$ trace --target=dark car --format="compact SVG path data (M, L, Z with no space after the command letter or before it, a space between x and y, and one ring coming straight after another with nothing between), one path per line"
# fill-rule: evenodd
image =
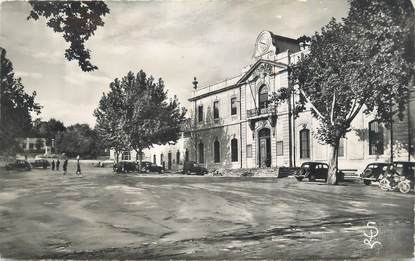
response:
M24 170L28 171L31 170L31 166L30 163L25 160L16 160L15 162L6 164L6 170Z
M30 163L31 164L33 168L41 168L45 169L49 167L50 165L49 161L48 161L45 159L38 159Z
M399 176L403 176L407 178L407 179L411 181L413 187L415 171L415 162L403 161L396 161L389 167L388 172L398 174Z
M195 162L193 161L186 161L188 162L184 162L183 169L182 173L185 174L191 175L192 174L203 175L208 173L207 169L201 166Z
M162 166L158 166L157 164L147 161L142 161L141 164L141 168L140 168L142 172L148 172L146 173L153 172L164 173L164 168Z
M136 172L138 169L138 167L136 163L134 162L125 161L121 161L116 164L114 164L113 171L119 173L123 173Z
M380 180L379 178L381 174L385 173L389 167L390 165L389 163L385 163L375 162L377 163L372 163L368 164L364 170L361 175L361 177L365 185L369 185L373 182L376 182Z
M329 164L318 162L304 162L296 173L295 176L297 180L301 181L305 178L308 178L309 181L314 181L317 179L323 179L327 182ZM344 181L344 173L340 171L338 173L338 180L342 181L343 179Z

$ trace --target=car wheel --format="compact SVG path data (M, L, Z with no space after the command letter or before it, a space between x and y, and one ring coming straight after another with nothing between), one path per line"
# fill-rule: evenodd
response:
M146 173L150 173L150 170L148 169L145 170Z
M309 179L310 183L311 182L315 181L316 178L314 174L310 174Z
M186 173L187 175L191 175L191 171L189 169Z
M405 194L409 192L411 189L409 182L400 182L398 186L400 191L400 192Z
M380 189L384 191L387 191L389 187L389 181L385 178L381 180L380 179L379 185Z
M160 171L160 174L163 174L164 172L164 170L162 168Z
M370 180L364 180L363 183L368 186L372 183L371 182Z

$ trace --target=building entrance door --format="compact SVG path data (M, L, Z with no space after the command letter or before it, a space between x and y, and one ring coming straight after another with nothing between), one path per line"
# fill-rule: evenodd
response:
M172 155L169 151L168 156L168 170L171 170L172 166Z
M263 168L266 167L270 167L271 165L271 150L270 133L270 129L266 128L262 129L258 132L258 142L259 152L258 159L259 167Z

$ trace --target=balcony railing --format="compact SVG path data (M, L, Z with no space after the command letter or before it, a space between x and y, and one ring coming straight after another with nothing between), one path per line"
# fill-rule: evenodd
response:
M267 107L263 108L258 108L247 110L247 118L252 118L254 117L263 115L264 116L271 115L275 115L276 113L274 107Z

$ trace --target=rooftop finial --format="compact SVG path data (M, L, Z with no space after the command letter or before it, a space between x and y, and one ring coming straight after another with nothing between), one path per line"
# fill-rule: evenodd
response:
M198 82L196 77L194 77L194 81L192 82L194 86L194 87L192 88L197 89L197 86Z

